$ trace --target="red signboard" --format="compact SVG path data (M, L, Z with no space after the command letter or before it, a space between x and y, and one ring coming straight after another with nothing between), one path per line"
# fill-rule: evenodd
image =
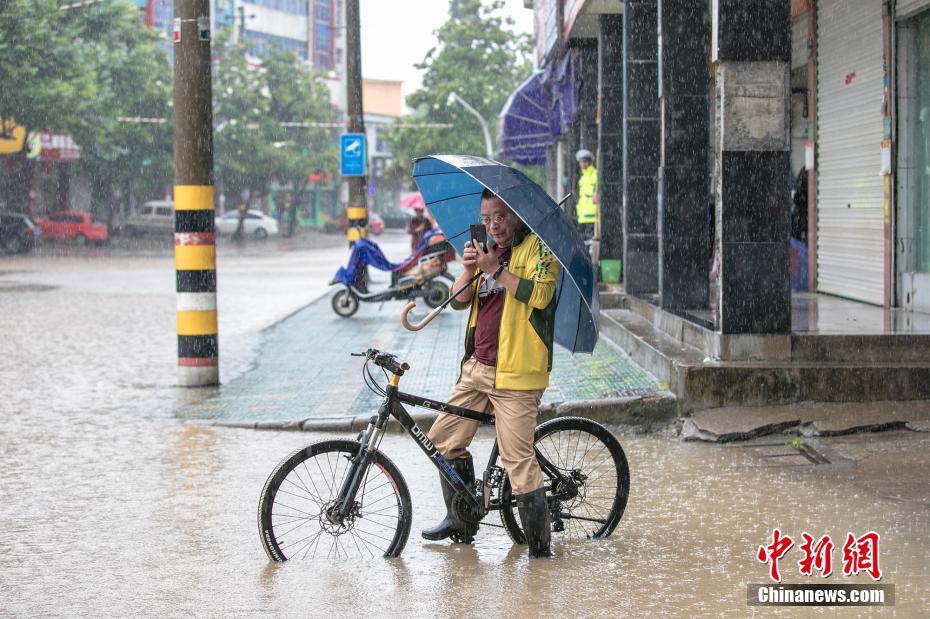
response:
M57 133L41 132L41 151L39 155L39 160L46 161L68 161L79 160L81 153L81 147L75 143L70 135Z

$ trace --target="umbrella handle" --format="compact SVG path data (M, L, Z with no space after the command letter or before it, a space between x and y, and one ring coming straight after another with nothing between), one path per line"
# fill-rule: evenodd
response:
M409 312L416 307L416 302L409 302L404 308L401 313L401 322L405 328L411 331L418 331L422 329L444 310L445 305L440 306L431 311L423 320L418 323L414 324L409 321L408 316Z
M453 291L448 299L428 314L423 320L416 324L412 324L408 318L409 312L416 306L416 302L409 302L401 312L401 321L404 327L411 331L417 331L422 329L438 315L456 297L465 289L481 276L480 270L462 286L457 290Z

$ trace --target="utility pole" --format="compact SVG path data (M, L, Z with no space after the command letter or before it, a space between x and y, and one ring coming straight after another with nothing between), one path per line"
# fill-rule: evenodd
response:
M203 386L219 384L216 290L216 261L214 223L213 150L211 64L210 0L174 0L174 117L175 179L174 194L175 216L175 257L177 296L178 379L181 386Z
M347 95L347 111L348 117L347 132L365 134L362 93L362 78L360 44L360 25L359 0L347 0L345 4L346 16L346 40L347 68L346 73ZM363 175L348 177L347 238L351 244L361 236L367 236L367 177Z

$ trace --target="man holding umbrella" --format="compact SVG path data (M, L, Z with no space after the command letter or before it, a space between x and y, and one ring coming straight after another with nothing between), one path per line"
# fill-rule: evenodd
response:
M531 557L550 557L550 520L542 474L534 453L534 433L540 399L548 383L551 365L560 264L547 247L496 194L485 188L480 198L480 221L487 229L491 241L486 248L475 242L466 243L463 253L464 270L453 289L465 288L452 300L453 309L470 309L461 374L448 404L477 410L494 410L501 459L512 485ZM467 449L477 430L479 422L443 413L430 430L429 439L468 484L474 483L474 465ZM470 543L479 525L459 520L452 505L454 491L443 482L443 492L448 514L438 525L422 532L424 539L435 540L449 538ZM482 275L471 285L467 285L477 272Z

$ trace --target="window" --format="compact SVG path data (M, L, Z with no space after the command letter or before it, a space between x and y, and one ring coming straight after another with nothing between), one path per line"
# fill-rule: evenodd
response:
M288 51L293 53L303 60L307 60L307 45L304 41L247 30L246 37L250 43L249 54L256 57L260 57L264 55L274 47Z
M253 213L247 213L245 217L247 219L256 220L260 220L261 216L257 214Z
M160 207L156 209L156 215L161 216L170 217L172 214L172 209L169 207Z
M317 22L323 21L328 22L331 20L331 8L332 10L331 0L315 0L315 16Z
M305 16L309 15L309 10L308 5L311 0L248 0L253 4L266 7L278 11Z
M376 152L392 152L392 145L391 141L380 137L376 139Z
M66 215L58 214L51 214L48 219L52 222L65 222L69 220Z

